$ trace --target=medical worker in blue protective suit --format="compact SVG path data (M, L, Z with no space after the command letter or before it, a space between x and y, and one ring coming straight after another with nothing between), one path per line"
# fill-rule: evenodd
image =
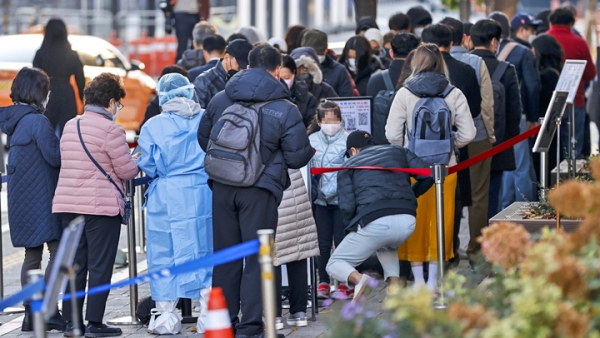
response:
M142 128L138 142L142 152L137 164L152 180L148 187L145 206L147 211L147 258L149 271L156 271L201 258L213 252L212 217L212 193L207 184L208 177L204 169L205 152L198 145L196 133L204 110L193 99L194 87L187 78L179 74L173 73L162 76L158 83L157 88L162 113L150 119ZM157 301L157 308L167 300L174 311L178 298L200 299L201 290L206 293L212 282L212 269L202 269L189 273L179 274L150 282L152 299Z

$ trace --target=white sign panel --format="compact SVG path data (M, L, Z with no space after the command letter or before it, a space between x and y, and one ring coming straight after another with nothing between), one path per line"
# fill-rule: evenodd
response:
M565 63L555 90L569 92L567 99L567 104L573 104L575 99L576 94L582 78L587 62L588 61L582 60L565 60Z
M363 130L371 133L371 125L372 97L355 97L353 98L335 98L327 99L337 103L340 107L342 115L342 120L345 130L349 133L358 130Z

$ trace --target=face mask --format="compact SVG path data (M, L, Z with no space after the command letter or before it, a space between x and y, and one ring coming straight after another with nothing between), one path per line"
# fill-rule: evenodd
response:
M302 73L304 74L299 74L296 76L298 80L301 80L306 82L306 84L310 86L312 83L313 78L311 74L307 73Z
M390 55L389 53L389 49L384 47L383 51L384 53L383 57L384 56L388 56Z
M424 29L424 27L418 27L420 28L415 28L414 30L414 34L418 37L420 38Z
M356 59L354 58L349 58L347 61L347 65L349 69L351 72L355 72L357 68L356 67Z
M226 82L234 76L238 71L233 69L231 69L227 72L226 81Z
M290 90L293 85L294 81L294 76L291 77L291 78L287 80L285 78L284 80Z
M319 55L318 57L319 63L323 63L325 61L326 57L325 55L321 56Z
M373 55L375 56L379 56L377 57L381 56L381 51L379 50L373 50Z
M529 44L533 44L532 43L537 36L536 34L531 34L528 39Z
M325 135L332 137L340 131L342 127L340 123L335 123L337 124L321 124L321 129Z
M50 91L49 91L46 98L41 104L44 111L46 110L47 105L49 101L50 93Z

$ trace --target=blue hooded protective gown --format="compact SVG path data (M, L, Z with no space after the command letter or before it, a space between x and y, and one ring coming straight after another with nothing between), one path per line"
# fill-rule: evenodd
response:
M207 184L208 177L204 170L204 162L205 154L198 144L196 133L203 111L198 104L188 98L193 94L193 87L169 88L161 90L161 83L159 82L159 98L163 112L143 125L138 142L141 149L141 156L138 161L138 165L148 176L153 178L146 193L147 229L147 251L148 269L152 272L201 258L213 252L212 235L212 193ZM212 269L202 269L194 272L171 276L150 282L151 292L153 300L176 300L180 298L199 298L200 290L211 286L212 278ZM182 76L178 74L169 74L160 79L182 80L174 75Z

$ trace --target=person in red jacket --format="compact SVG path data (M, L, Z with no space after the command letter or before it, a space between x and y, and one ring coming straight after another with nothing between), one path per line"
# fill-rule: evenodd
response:
M572 28L575 22L575 16L571 11L565 8L558 8L549 15L550 29L546 32L555 38L562 47L565 59L586 60L587 62L583 76L578 88L574 103L575 105L575 121L577 148L577 158L581 158L584 146L584 138L585 118L586 112L585 107L584 86L584 82L593 80L596 75L596 70L591 56L589 47L585 40L579 36L573 33ZM561 126L560 134L561 140L561 144L568 145L568 127L567 122L569 114L565 114ZM562 158L567 155L563 150Z

